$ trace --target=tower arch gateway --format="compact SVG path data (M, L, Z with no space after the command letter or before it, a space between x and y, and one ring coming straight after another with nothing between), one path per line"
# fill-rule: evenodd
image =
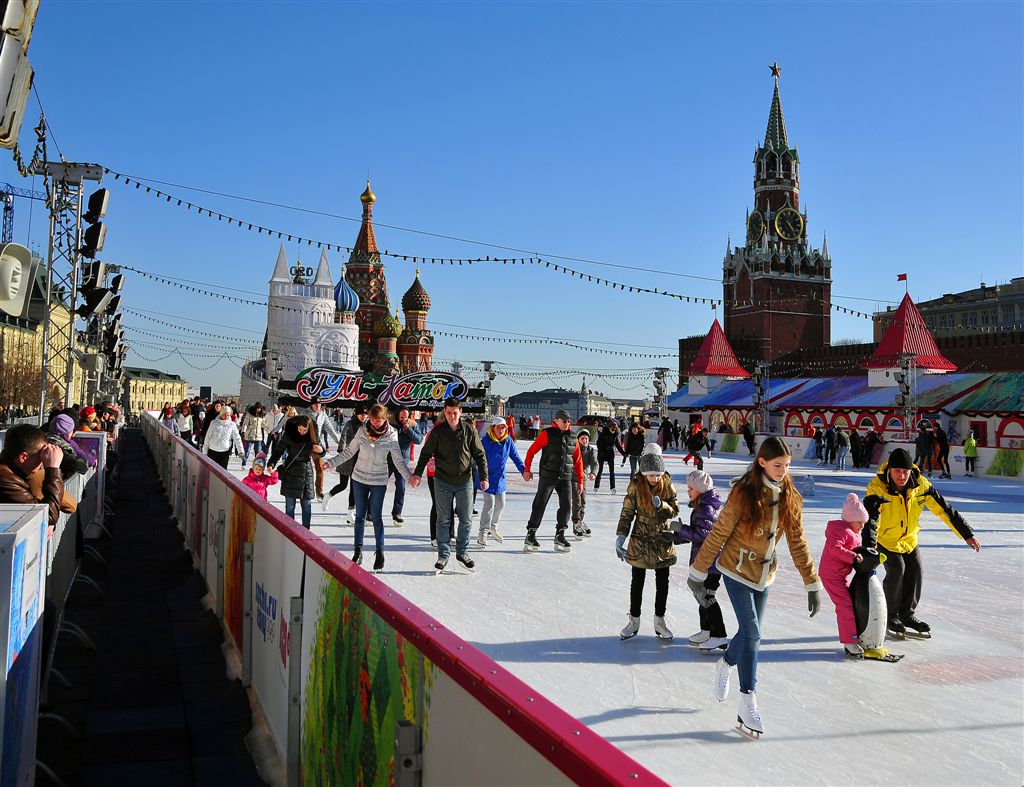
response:
M774 88L763 142L754 152L753 208L747 212L746 243L728 251L723 266L724 331L727 337L747 357L770 361L799 349L822 348L830 345L831 263L825 243L820 250L811 247L808 237L808 215L800 206L800 159L796 147L790 145L779 89L782 68L772 65Z

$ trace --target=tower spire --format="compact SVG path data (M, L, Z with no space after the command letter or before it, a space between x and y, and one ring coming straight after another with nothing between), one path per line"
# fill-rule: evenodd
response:
M370 253L378 253L372 221L372 211L376 196L372 190L368 178L366 189L359 197L362 204L362 221L359 234L356 241L355 250Z
M765 137L764 147L779 150L789 150L788 137L782 109L779 91L779 81L782 69L776 62L770 66L774 80L774 91Z

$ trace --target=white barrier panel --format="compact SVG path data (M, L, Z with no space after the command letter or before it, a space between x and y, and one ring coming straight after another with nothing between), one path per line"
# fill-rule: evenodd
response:
M202 525L198 563L227 634L239 650L244 679L260 705L292 784L407 784L422 776L422 784L451 784L454 771L462 783L535 784L659 784L663 782L379 581L269 504L253 495L241 482L146 417L142 425L170 501L187 536L196 532L190 518ZM495 756L516 766L495 769Z
M0 683L0 708L4 709L0 722L0 734L3 744L0 766L0 785L26 787L34 782L37 718L43 638L42 618L46 577L46 539L48 506L0 504L0 603L4 612L0 626L0 656L3 666L3 679Z

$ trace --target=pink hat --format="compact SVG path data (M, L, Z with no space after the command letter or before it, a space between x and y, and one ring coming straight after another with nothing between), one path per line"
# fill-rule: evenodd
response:
M857 522L866 523L869 519L867 511L863 504L855 493L850 493L845 501L842 512L842 519L847 522Z

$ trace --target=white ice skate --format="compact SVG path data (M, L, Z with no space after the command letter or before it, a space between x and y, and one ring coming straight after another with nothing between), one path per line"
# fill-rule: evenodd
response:
M322 497L320 501L321 507L323 512L328 512L330 502L333 496L332 494L328 493Z
M496 527L492 526L489 532L490 534L490 538L494 540L499 543L503 543L503 536L499 532Z
M665 620L663 616L654 616L654 629L658 638L671 642L673 638L673 635L666 625Z
M699 650L702 652L713 652L719 650L725 649L728 645L730 641L728 637L723 637L719 638L709 637L707 640L699 645Z
M688 642L690 645L697 646L707 641L710 637L710 630L701 630L688 637Z
M354 524L355 518L355 509L348 509L346 520L346 524Z
M477 541L478 545L482 548L486 548L487 544L487 531L480 531L478 534Z
M741 734L753 740L759 740L764 731L763 722L757 707L755 692L745 693L741 692L737 719L738 723L736 730Z
M859 643L843 643L844 651L846 657L858 659L864 658L865 650Z
M734 666L727 663L723 656L717 663L716 667L715 690L715 695L719 702L726 700L730 690L731 676Z
M625 640L631 638L637 635L639 628L639 618L629 615L627 624L620 633L620 639Z

